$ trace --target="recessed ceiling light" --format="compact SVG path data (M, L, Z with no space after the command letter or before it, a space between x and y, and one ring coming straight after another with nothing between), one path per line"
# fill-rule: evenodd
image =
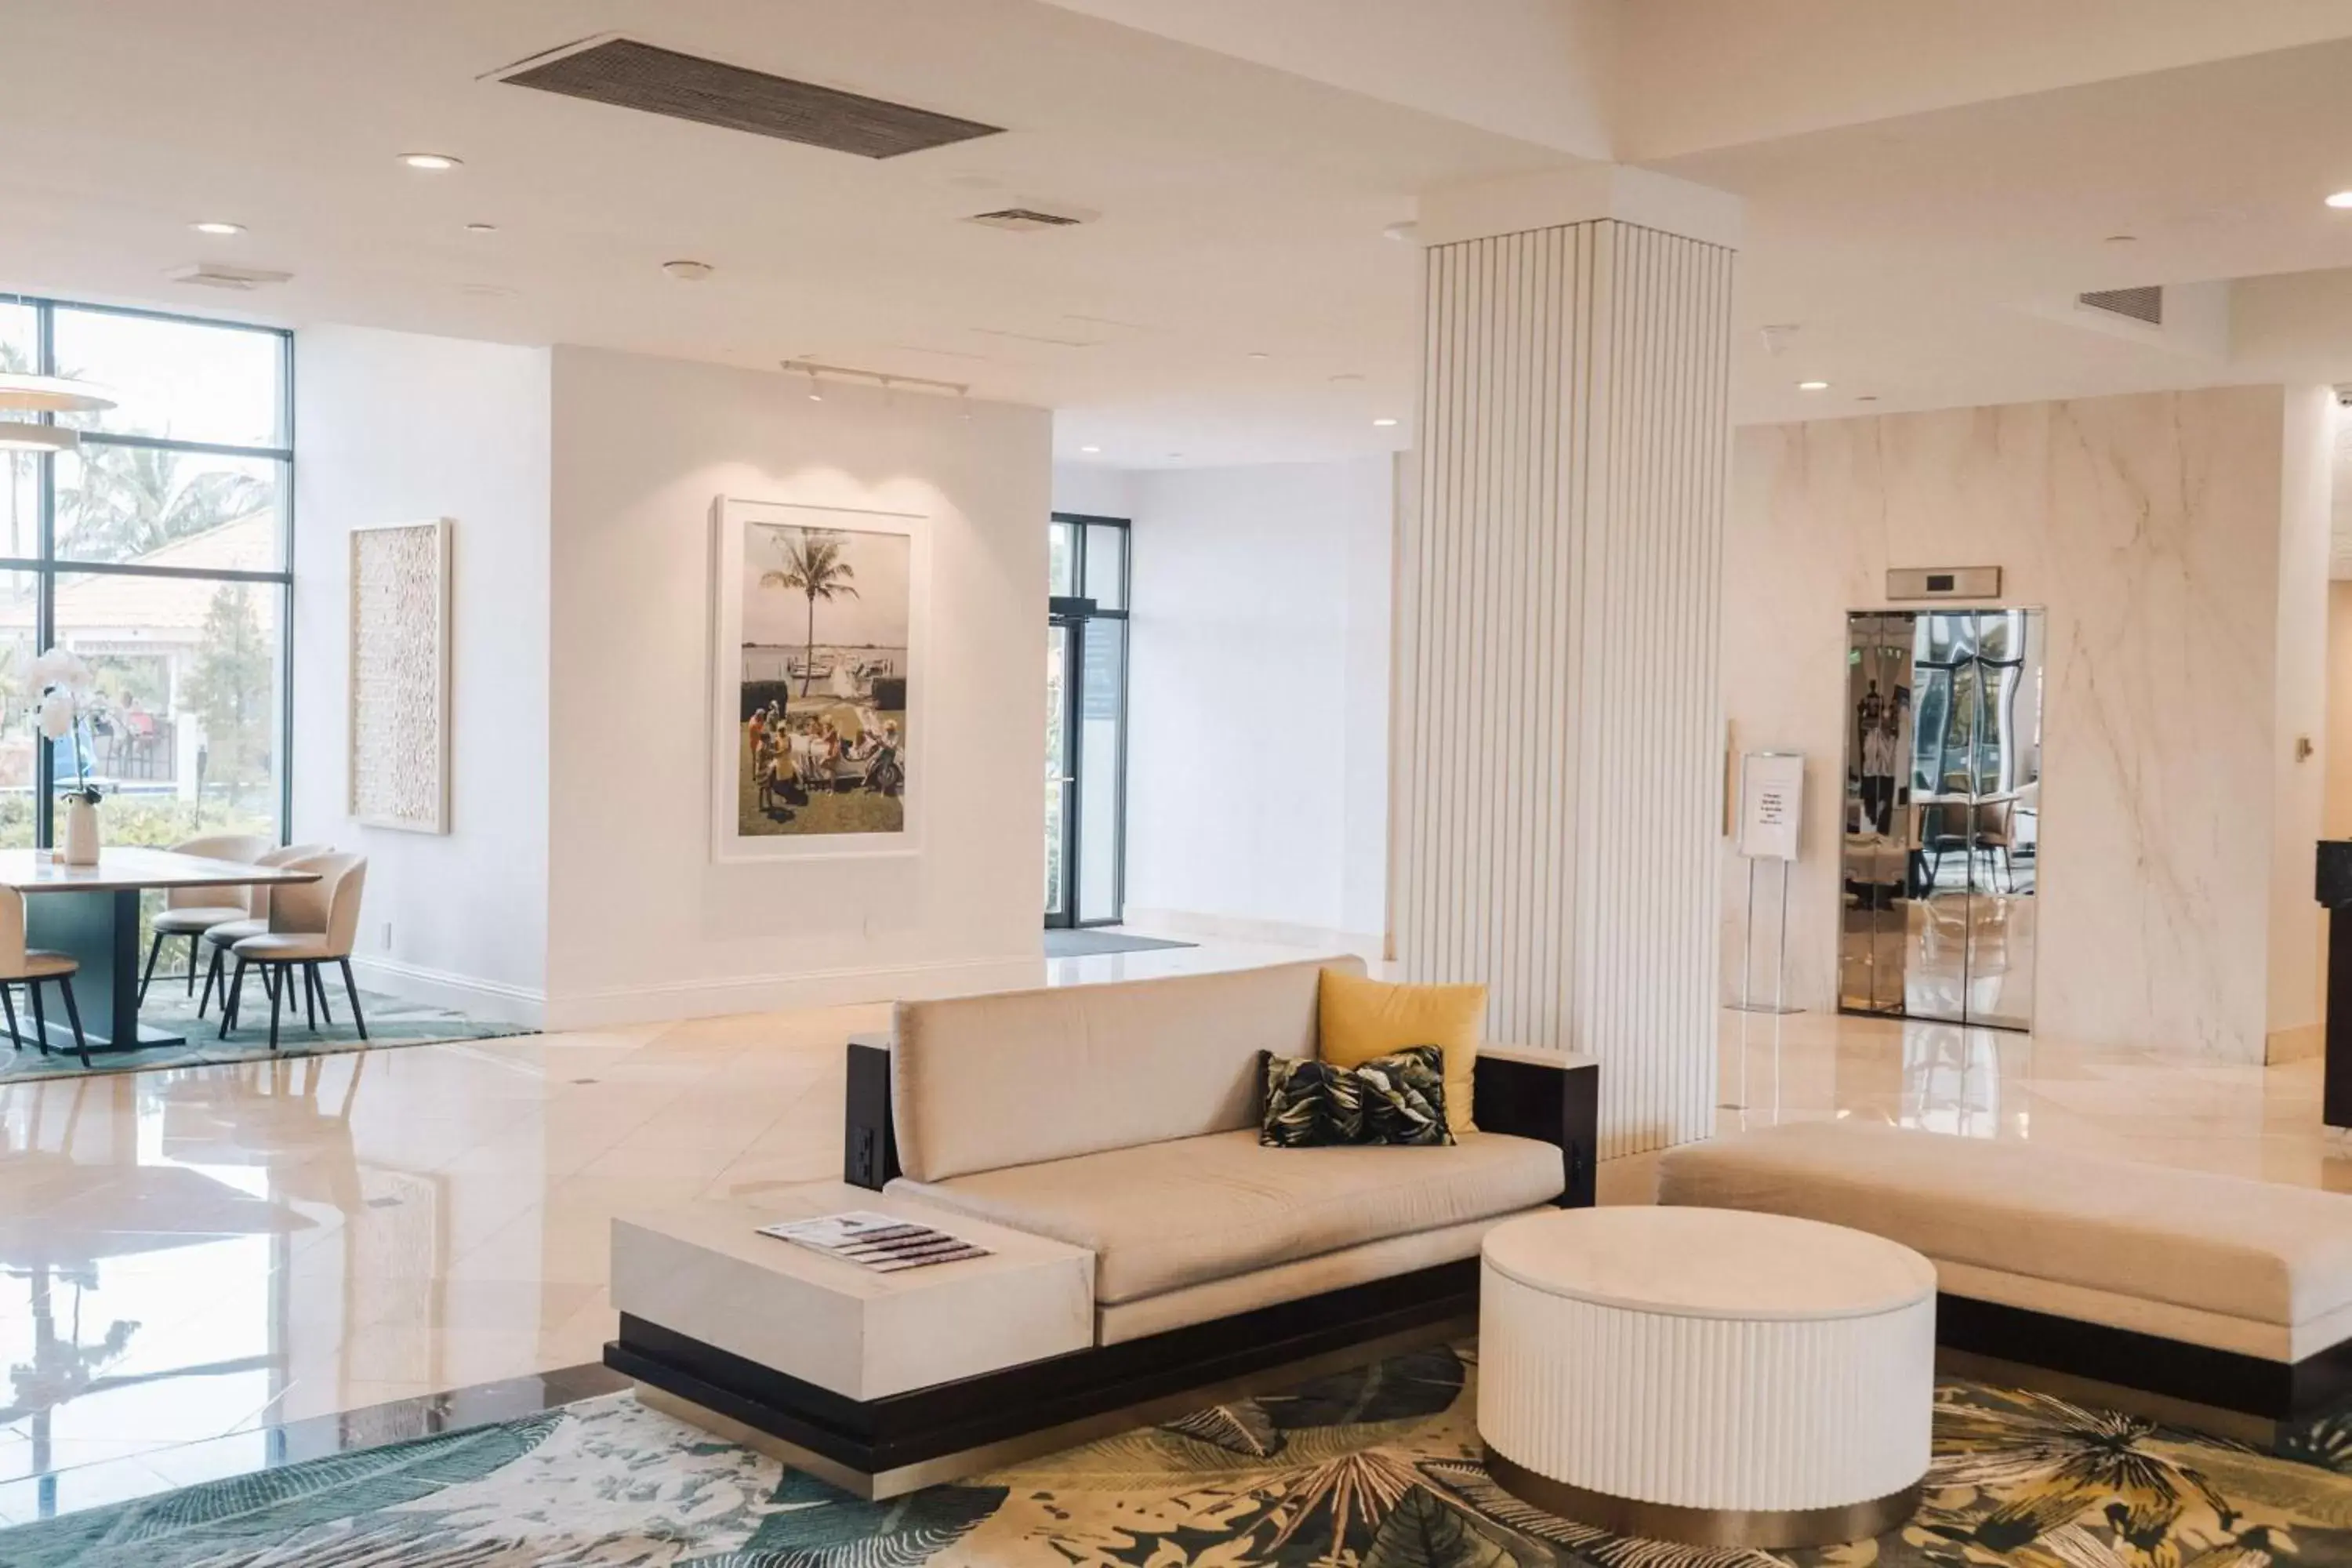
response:
M400 161L409 168L425 171L446 171L461 166L462 160L451 155L430 153L409 153L401 155Z
M1360 373L1342 373L1329 376L1328 381L1337 384L1358 383L1364 381L1365 377Z
M1268 353L1262 351L1252 351L1246 355L1250 359L1255 361L1264 361L1270 357Z
M191 226L194 231L210 236L233 236L244 232L244 226L231 222L217 220L204 220L193 223Z
M476 234L488 234L497 232L498 225L485 222L471 222L464 226L466 232Z
M662 270L673 279L692 282L707 279L714 273L715 268L709 263L694 259L674 259L662 264Z
M2326 205L2331 208L2341 209L2352 208L2352 190L2345 190L2333 193L2326 198Z
M1381 231L1384 237L1393 241L1402 242L1412 238L1417 235L1418 222L1406 219L1385 226Z
M1815 392L1828 389L1831 384L1823 380L1806 380L1796 384L1800 391Z
M2138 237L2126 233L2118 233L2105 237L2104 243L2115 245L2137 243Z
M1384 416L1373 419L1372 424L1378 427L1389 427L1398 426L1399 420L1394 417Z
M1101 450L1100 447L1094 445L1087 445L1080 447L1080 451L1084 454L1098 454Z

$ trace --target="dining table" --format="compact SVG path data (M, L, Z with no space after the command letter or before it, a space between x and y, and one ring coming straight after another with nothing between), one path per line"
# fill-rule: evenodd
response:
M68 865L50 849L0 849L0 884L16 889L26 898L27 946L67 953L78 962L75 988L89 1052L118 1052L184 1044L184 1037L139 1022L141 904L148 889L238 889L318 881L317 871L230 861L155 848L127 847L101 848L95 864ZM59 1022L47 1026L51 1042L71 1047L70 1032Z

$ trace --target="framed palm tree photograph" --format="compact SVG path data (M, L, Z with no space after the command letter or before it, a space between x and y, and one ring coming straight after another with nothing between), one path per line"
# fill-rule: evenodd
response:
M715 506L712 854L719 860L914 853L918 846L914 751L920 743L921 613L928 599L920 517L721 497Z

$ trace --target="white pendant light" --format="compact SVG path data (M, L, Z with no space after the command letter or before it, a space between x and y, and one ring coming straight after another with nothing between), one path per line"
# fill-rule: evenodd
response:
M0 419L0 451L62 452L75 450L79 445L79 432L71 428L21 421Z
M116 407L116 400L108 390L90 383L63 377L18 373L0 373L0 408L50 413L100 412Z

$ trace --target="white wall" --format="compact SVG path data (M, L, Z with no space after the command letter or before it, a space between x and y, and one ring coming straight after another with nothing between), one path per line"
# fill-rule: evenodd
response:
M1125 470L1097 467L1063 464L1054 467L1052 479L1052 508L1053 511L1118 519L1131 519L1136 502L1136 474Z
M1041 980L1043 671L1050 458L1049 416L1032 408L830 385L822 403L774 374L564 346L554 351L550 1022L553 1027L993 988ZM929 519L933 602L924 723L908 753L927 814L919 857L718 865L709 856L711 502L719 494L918 513Z
M1127 903L1129 916L1208 932L1348 944L1377 954L1385 921L1391 563L1397 460L1383 456L1339 463L1139 472L1128 476L1134 552ZM1075 505L1081 492L1066 483L1056 494Z
M365 852L370 861L357 963L363 983L492 1016L538 1023L546 984L548 888L549 356L547 351L362 329L320 326L297 334L295 541L293 837ZM347 816L348 531L354 525L442 517L455 519L451 832L436 837L357 826Z
M2037 958L2039 1033L2072 1042L2192 1051L2249 1062L2264 1059L2268 1033L2309 1023L2309 984L2295 978L2311 932L2308 846L2316 827L2319 769L2293 763L2284 714L2320 723L2315 698L2279 661L2319 657L2315 602L2282 613L2282 589L2325 579L2305 469L2324 450L2289 459L2289 442L2314 442L2309 394L2270 386L2137 395L1756 427L1738 432L1725 566L1724 696L1735 748L1801 750L1809 756L1805 839L1791 893L1790 1001L1811 1009L1833 1006L1843 733L1844 612L1883 605L1888 565L2000 564L2006 603L2048 610ZM1727 969L1739 954L1743 865L1726 848L1723 865Z

